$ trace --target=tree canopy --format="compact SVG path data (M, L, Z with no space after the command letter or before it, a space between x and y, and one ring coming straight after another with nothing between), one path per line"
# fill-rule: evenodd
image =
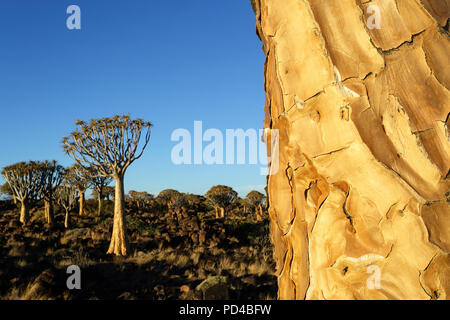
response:
M6 167L2 170L2 174L5 178L13 191L15 196L21 203L20 220L24 226L28 221L29 216L28 205L33 202L40 200L43 196L42 188L47 177L48 171L44 169L44 163L37 161L30 161L28 162L20 162Z
M80 165L86 168L93 167L100 175L104 176L123 175L128 167L136 160L140 158L150 139L150 133L151 123L140 119L132 119L128 116L122 116L118 115L110 118L93 119L88 122L78 120L75 124L77 128L69 137L63 137L63 150L74 160ZM141 136L144 136L143 143L140 144Z
M65 168L57 163L54 159L51 161L46 161L42 162L42 170L45 171L43 176L42 191L44 198L50 198L55 188L60 185L64 176L66 172Z
M247 194L246 199L247 202L250 206L255 207L264 204L266 197L265 195L258 191L254 190Z
M206 194L206 196L213 206L217 207L221 207L223 208L228 206L232 204L238 197L238 195L236 191L235 191L230 187L222 185L216 185L218 186L213 186Z
M20 162L6 167L2 170L2 174L8 183L11 189L19 201L34 201L42 199L42 188L47 177L47 172L43 168L43 163L38 161L30 161L28 162Z
M176 196L180 194L180 192L176 190L172 189L165 189L160 192L157 197L157 201L165 205L168 205L171 199Z
M91 187L93 183L92 180L93 173L91 168L86 168L78 164L75 164L68 168L65 177L66 183L67 183L75 187L82 192L84 192Z

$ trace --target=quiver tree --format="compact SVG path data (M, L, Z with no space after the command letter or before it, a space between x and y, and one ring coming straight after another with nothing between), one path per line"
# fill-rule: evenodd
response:
M55 196L59 205L65 209L65 220L64 224L65 228L70 228L71 226L70 212L75 206L78 199L78 192L77 188L71 185L64 181L60 186L56 188L55 192Z
M236 200L238 196L236 191L235 191L230 187L222 185L218 185L212 187L206 194L206 196L213 207L215 208L216 218L225 218L225 209L229 206ZM218 211L220 208L220 216Z
M41 164L41 170L43 170L43 177L44 177L42 185L42 194L44 202L44 207L45 217L49 225L53 225L54 217L54 211L53 207L54 195L55 190L60 184L63 178L65 173L65 169L54 160L52 161L46 161Z
M40 200L42 196L42 187L45 180L45 173L41 162L29 161L31 162L21 162L6 167L2 170L2 174L10 186L16 198L21 204L20 221L23 225L27 224L29 217L29 206L36 201Z
M78 164L75 164L67 169L65 180L69 184L77 189L79 197L79 216L86 216L85 203L85 194L86 190L90 188L92 184L93 169L88 167L84 167Z
M247 200L248 199L243 198L242 200L241 197L238 201L240 207L241 206L243 209L244 214L248 213L247 212L247 210L250 206L251 207Z
M156 198L156 201L161 204L167 206L169 205L169 203L173 197L177 196L181 193L179 191L172 189L165 189L160 192Z
M175 194L170 200L168 204L168 206L169 210L174 211L177 213L179 213L183 208L187 209L190 205L187 195L183 193L177 193L179 194Z
M138 212L140 212L144 206L145 204L149 202L149 200L153 199L153 195L152 195L147 192L143 191L144 192L140 192L133 190L128 191L128 195L131 201L136 207Z
M246 197L246 201L254 211L257 221L262 221L262 217L263 213L262 207L264 204L266 196L260 192L254 190L250 192L249 192Z
M105 187L112 182L112 177L99 175L93 170L89 170L91 173L91 183L93 188L95 192L93 194L96 198L98 202L97 214L99 217L102 213L103 203L104 197Z
M110 254L127 256L128 244L124 204L124 176L127 169L133 162L141 157L150 139L150 133L151 123L140 119L133 120L128 116L115 116L111 118L93 119L89 122L79 121L76 122L77 129L70 136L63 139L64 151L81 166L86 168L91 167L95 169L99 175L113 178L115 182L115 195L114 216L112 236L108 252Z

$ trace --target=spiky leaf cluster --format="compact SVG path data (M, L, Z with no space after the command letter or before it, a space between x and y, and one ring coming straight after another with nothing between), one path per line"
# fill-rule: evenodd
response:
M218 186L213 186L206 194L206 196L213 206L220 207L226 207L230 205L237 199L238 195L236 191L235 191L230 187L222 185L216 185Z
M94 174L92 169L83 167L78 164L75 164L67 169L65 176L65 183L66 183L74 187L83 192L90 188L92 185L92 177Z
M68 211L72 210L75 206L78 200L79 195L78 192L77 188L69 184L65 183L62 184L56 188L55 193L56 198L59 205L61 205L64 209Z
M6 167L2 170L2 174L6 180L19 201L25 201L29 202L33 201L37 201L41 199L43 194L42 192L48 173L43 162L37 161L30 161L28 162L20 162Z
M153 199L154 197L153 195L149 193L144 191L143 192L133 191L135 190L130 190L128 193L130 199L138 201L144 201Z
M266 197L265 195L258 191L254 190L250 192L249 192L246 197L246 201L250 206L255 207L259 205L263 205L265 201Z
M54 160L50 161L44 161L42 164L42 168L45 172L44 177L42 188L43 198L50 198L55 190L61 183L67 170L63 166L56 164L58 163Z
M170 200L174 197L179 195L180 193L179 191L172 189L165 189L160 192L157 197L157 201L162 204L167 205L169 204Z
M142 156L143 152L149 141L151 124L141 119L132 119L128 116L117 116L109 118L93 119L88 122L80 121L76 122L77 129L68 137L63 138L63 149L72 159L85 168L92 167L97 171L99 175L106 176L123 175L130 164ZM145 136L141 145L140 142L142 136Z

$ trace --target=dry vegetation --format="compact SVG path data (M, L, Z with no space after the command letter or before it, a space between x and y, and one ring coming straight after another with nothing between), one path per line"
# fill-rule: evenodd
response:
M23 227L18 219L19 209L10 201L0 201L0 299L199 299L204 298L196 287L205 280L221 275L226 282L227 296L231 299L276 299L276 280L266 213L261 222L257 215L239 205L229 210L225 219L217 219L213 208L198 203L188 208L163 205L154 200L139 205L131 199L126 202L127 224L131 253L126 257L106 254L111 236L113 217L113 201L105 200L103 215L97 216L97 202L91 199L86 202L85 210L88 214L84 216L72 213L72 228L64 228L65 213L63 208L56 205L53 226L46 223L44 208L39 203L30 210L30 222ZM66 267L74 264L80 266L82 271L82 290L68 290L66 286Z

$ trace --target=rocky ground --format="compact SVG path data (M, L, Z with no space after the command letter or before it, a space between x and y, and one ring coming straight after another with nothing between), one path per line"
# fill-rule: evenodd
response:
M183 210L161 214L146 212L140 213L130 209L127 218L132 253L126 258L114 257L106 254L112 229L112 218L109 213L97 218L93 213L85 217L72 216L73 227L66 231L63 226L64 214L57 214L55 227L50 228L45 224L42 210L33 210L30 226L23 228L18 221L18 209L4 208L0 215L0 299L207 299L218 298L241 299L276 299L276 280L267 220L257 222L247 215L232 215L223 220L214 218L212 214ZM66 286L68 265L77 265L81 267L82 290L68 290Z

